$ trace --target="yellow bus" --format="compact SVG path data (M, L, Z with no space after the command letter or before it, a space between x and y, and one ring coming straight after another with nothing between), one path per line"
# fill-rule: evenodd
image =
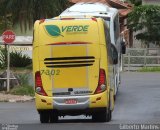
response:
M118 63L118 54L115 46L111 44L109 32L107 26L102 18L63 18L59 17L54 19L36 20L34 27L33 50L33 70L35 85L35 97L36 107L39 114L41 123L50 123L58 121L59 116L72 115L79 115L83 114L87 116L91 114L93 121L109 122L111 119L112 112L114 108L114 69L113 65Z

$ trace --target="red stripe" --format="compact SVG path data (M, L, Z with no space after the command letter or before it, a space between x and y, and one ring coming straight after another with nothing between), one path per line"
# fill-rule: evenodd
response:
M61 18L61 20L74 20L76 18Z
M92 44L88 42L60 42L58 43L52 43L47 45L64 45L77 44Z

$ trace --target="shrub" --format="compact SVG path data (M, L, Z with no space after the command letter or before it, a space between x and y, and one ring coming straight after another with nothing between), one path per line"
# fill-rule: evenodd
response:
M6 67L7 65L7 59L6 58L7 54L7 50L4 48L0 47L0 68L2 69Z
M29 76L26 74L19 74L17 77L18 81L19 79L20 86L18 86L14 88L10 91L11 94L18 95L27 95L34 96L34 91L33 86L30 86L29 83Z
M22 54L22 52L10 52L10 66L13 67L25 67L31 64L32 62L31 58L25 54ZM1 68L5 68L7 66L7 62L6 58L7 54L7 50L6 49L1 47L0 50L0 66Z
M21 53L23 52L11 52L10 55L10 59L11 59L10 63L11 67L25 67L31 64L32 62L31 58L28 56Z
M25 86L18 86L14 88L10 91L11 94L18 95L27 95L34 96L34 91L33 87L28 85L23 85Z
M29 83L29 76L26 74L19 74L16 76L21 86L26 85L30 84Z

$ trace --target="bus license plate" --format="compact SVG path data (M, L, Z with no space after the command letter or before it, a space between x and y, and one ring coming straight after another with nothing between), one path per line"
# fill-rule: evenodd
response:
M77 100L75 99L68 99L64 101L66 102L64 103L69 104L77 104Z

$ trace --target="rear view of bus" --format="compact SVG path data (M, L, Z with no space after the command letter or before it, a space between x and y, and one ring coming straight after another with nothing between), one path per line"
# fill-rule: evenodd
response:
M52 19L36 21L34 28L33 53L33 71L35 79L35 87L36 107L40 115L40 119L41 123L57 122L59 116L72 115L72 116L81 114L88 115L92 115L93 120L100 121L111 121L111 113L113 109L113 94L111 94L109 74L109 63L106 48L105 34L103 20L99 18L94 18L76 19L68 18L60 19L56 19Z

